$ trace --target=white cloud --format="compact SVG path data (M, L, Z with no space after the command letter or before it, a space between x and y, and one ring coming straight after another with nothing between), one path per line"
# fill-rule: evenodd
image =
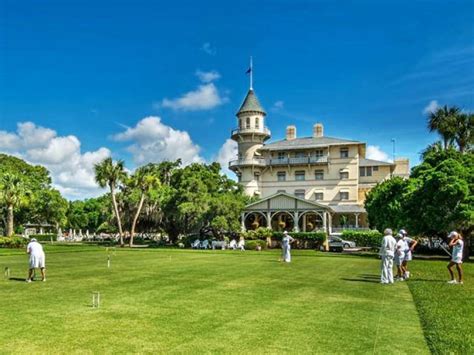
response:
M20 157L30 163L45 166L51 173L54 186L68 198L83 198L95 196L102 192L94 182L94 165L110 155L109 149L102 147L95 151L81 153L81 144L78 138L72 135L66 136L57 136L57 132L51 129L35 125L31 122L18 123L16 133L0 131L0 151Z
M222 97L216 87L213 83L199 85L197 89L184 94L178 98L172 99L164 98L159 106L174 109L174 110L191 111L208 110L223 104L229 100L225 97Z
M285 101L279 100L274 103L272 108L275 110L279 110L284 108L284 102Z
M220 149L215 159L214 160L220 163L223 172L231 178L235 178L235 174L231 171L228 168L229 161L237 159L238 151L237 143L231 139L227 139Z
M429 114L434 112L440 107L438 101L436 100L432 100L423 110L423 114Z
M381 150L379 146L368 145L366 151L366 158L381 161L387 161L385 162L393 161L389 158L388 154Z
M144 164L150 162L160 162L166 160L175 160L180 158L185 165L195 162L204 162L203 158L199 156L200 147L194 143L187 132L173 129L173 128L162 123L160 117L150 116L139 121L136 126L127 128L124 132L114 135L113 139L117 141L128 142L132 142L127 149L133 156L135 163L140 164Z
M197 70L196 73L196 75L199 79L200 80L205 83L209 83L213 81L218 80L221 76L218 72L214 70L208 72L200 71L202 70Z
M216 55L216 48L212 47L211 44L212 43L206 42L202 45L201 50L202 50L209 55L213 56Z

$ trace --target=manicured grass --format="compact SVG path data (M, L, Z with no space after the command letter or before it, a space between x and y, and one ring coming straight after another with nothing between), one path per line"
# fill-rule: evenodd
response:
M474 354L474 281L472 277L474 270L474 265L470 263L464 263L465 278L464 285L450 285L445 282L449 279L446 267L447 261L420 261L413 262L411 269L414 275L413 279L407 283L413 295L420 317L427 341L432 353L439 354Z
M112 266L108 270L105 248L91 247L46 247L48 274L47 283L0 280L0 322L2 326L0 351L30 353L110 352L223 353L429 353L415 305L406 282L382 287L378 282L379 261L374 258L332 255L306 251L294 251L292 264L278 263L279 251L255 252L169 250L162 249L148 250L117 249L112 259ZM13 278L25 278L26 256L21 253L1 250L0 267L10 266ZM102 296L101 309L92 309L91 304L91 291L100 291Z

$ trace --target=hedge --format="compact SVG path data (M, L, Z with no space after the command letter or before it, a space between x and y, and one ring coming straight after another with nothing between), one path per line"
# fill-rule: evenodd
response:
M256 250L258 244L262 249L266 248L266 242L262 240L250 240L245 242L245 249L254 250Z
M26 246L28 242L28 240L24 238L17 236L13 236L11 237L0 237L0 248L21 248Z
M383 236L382 233L375 230L367 231L356 231L346 230L342 232L342 239L344 239L355 242L357 246L366 247L380 247Z
M30 240L33 238L34 238L39 242L48 242L52 241L50 240L57 241L57 234L50 233L52 234L33 234L28 236Z
M325 241L326 237L326 233L324 232L290 232L289 235L295 239L303 241L313 241L321 243ZM283 232L273 232L272 239L276 240L281 241L283 237Z

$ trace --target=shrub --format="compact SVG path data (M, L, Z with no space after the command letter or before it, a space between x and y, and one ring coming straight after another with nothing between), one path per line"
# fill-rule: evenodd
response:
M50 233L52 234L33 234L28 236L30 240L33 238L34 238L39 242L44 242L57 241L57 234Z
M313 241L321 243L324 242L324 241L326 237L326 233L321 231L322 232L289 232L290 235L295 239L303 241ZM279 240L280 242L283 237L283 233L281 232L273 232L273 234L272 239Z
M17 236L13 236L11 237L0 237L0 248L22 248L26 246L28 242L28 240L22 237Z
M367 231L357 231L345 230L342 234L342 238L348 240L356 242L356 246L367 247L380 247L383 236L382 233L375 230Z
M246 249L252 250L256 250L258 244L262 249L266 248L266 242L262 240L258 240L258 239L256 240L252 240L246 241L245 246Z

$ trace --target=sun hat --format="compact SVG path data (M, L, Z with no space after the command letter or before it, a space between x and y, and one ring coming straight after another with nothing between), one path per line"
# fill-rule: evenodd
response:
M288 234L288 232L286 230L282 233L284 234Z
M450 239L458 235L459 234L455 231L451 231L448 236L449 240Z
M32 242L37 242L37 239L36 238L32 238L31 241Z
M407 232L403 229L402 228L399 232L399 234L403 235L407 235Z

